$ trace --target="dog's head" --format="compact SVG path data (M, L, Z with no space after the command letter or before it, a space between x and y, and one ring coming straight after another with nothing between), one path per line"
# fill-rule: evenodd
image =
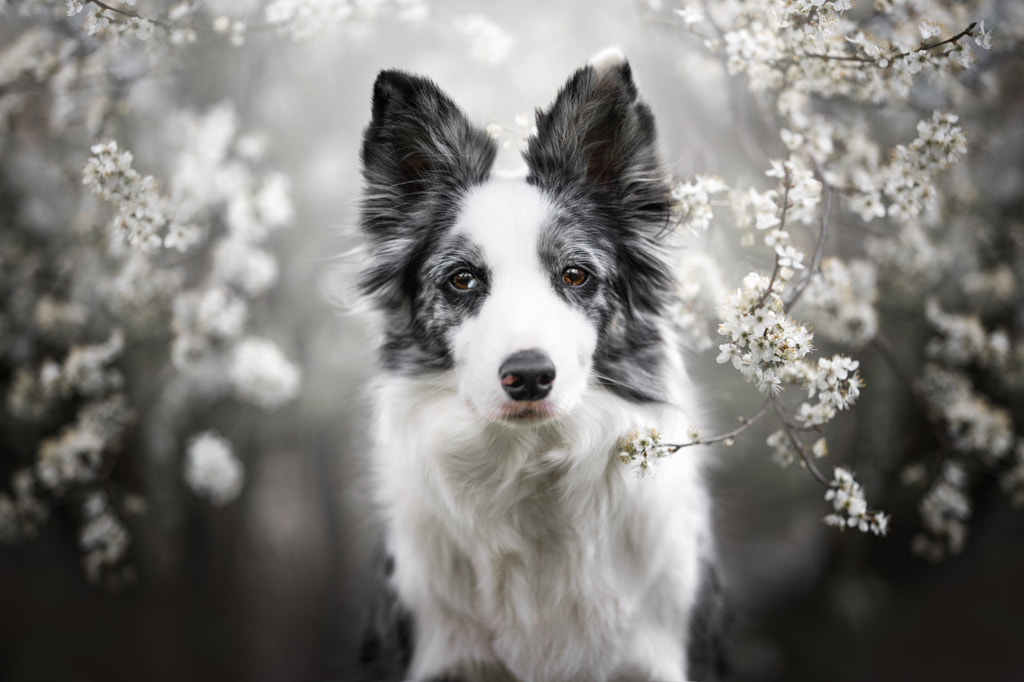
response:
M479 415L490 420L529 421L568 413L593 386L602 386L633 401L661 398L659 371L664 349L657 322L675 291L662 241L669 227L669 192L655 154L655 125L649 108L639 100L628 63L619 51L608 49L570 77L549 109L537 113L537 128L524 153L529 175L516 179L491 177L497 144L429 80L398 71L383 71L375 82L371 122L364 134L362 158L365 187L361 224L370 246L360 285L385 316L384 365L388 370L410 374L453 370L462 400Z

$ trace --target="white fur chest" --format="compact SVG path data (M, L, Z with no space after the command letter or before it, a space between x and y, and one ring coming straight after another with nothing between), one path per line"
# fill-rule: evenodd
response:
M389 546L396 559L395 587L417 621L416 652L410 673L417 679L451 669L494 680L504 673L528 680L604 680L638 671L664 679L683 679L686 621L695 592L706 530L706 504L695 454L686 451L663 462L654 478L639 479L613 458L615 441L629 430L658 423L669 437L683 428L678 415L667 408L639 406L597 389L570 417L533 427L483 425L458 402L454 387L441 375L428 379L387 378L379 388L378 447L374 455L378 499L388 519Z

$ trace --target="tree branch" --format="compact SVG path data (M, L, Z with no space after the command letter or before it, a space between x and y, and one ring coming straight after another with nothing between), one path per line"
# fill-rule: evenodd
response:
M816 246L808 272L797 285L785 306L787 313L801 296L813 277L820 271L820 265L823 258L824 248L828 238L828 224L831 210L832 192L831 188L822 175L823 193L823 205L820 229Z
M663 447L667 450L668 454L672 454L683 448L698 445L707 445L719 443L736 437L744 432L752 426L764 416L770 403L766 401L764 405L750 418L740 417L741 426L729 432L705 439L700 439L691 443L677 444L664 444Z
M776 398L772 398L770 401L783 426L785 432L791 443L798 452L805 466L815 479L827 488L832 487L831 482L820 472L808 454L806 447L790 426L783 411L781 404Z

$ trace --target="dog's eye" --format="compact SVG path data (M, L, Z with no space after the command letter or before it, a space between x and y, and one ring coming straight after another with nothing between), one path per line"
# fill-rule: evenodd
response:
M478 284L478 279L472 272L464 270L458 272L451 277L450 282L453 287L461 291L467 291L475 288Z
M589 277L589 274L581 268L574 266L570 266L563 271L562 278L565 284L576 287L583 285Z

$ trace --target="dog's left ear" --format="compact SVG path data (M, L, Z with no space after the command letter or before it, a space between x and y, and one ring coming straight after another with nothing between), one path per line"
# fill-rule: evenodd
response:
M532 180L545 187L557 190L569 185L585 183L616 192L628 199L635 191L637 182L662 181L655 146L656 137L654 119L649 107L639 99L629 63L619 48L608 48L599 53L584 67L571 76L549 109L537 112L537 135L529 140L525 156Z

